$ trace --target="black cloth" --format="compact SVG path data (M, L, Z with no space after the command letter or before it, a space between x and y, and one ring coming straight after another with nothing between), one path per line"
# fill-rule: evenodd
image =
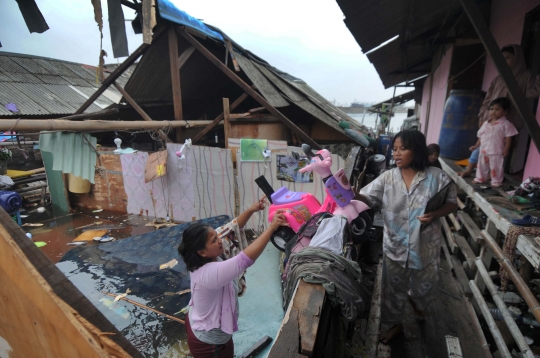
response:
M129 56L128 45L125 26L125 20L121 4L121 0L108 0L108 7L109 25L111 36L111 41L113 49L113 54L114 58L123 57Z
M333 307L340 306L343 317L350 322L355 320L363 315L368 306L370 299L369 291L362 283L362 273L360 267L356 262L348 260L327 250L317 247L306 247L299 252L291 256L288 273L283 292L283 300L284 308L287 307L296 286L297 280L302 279L308 283L320 284L324 287Z
M48 25L45 20L42 14L34 0L16 0L19 6L19 8L26 24L30 32L42 33L49 29Z

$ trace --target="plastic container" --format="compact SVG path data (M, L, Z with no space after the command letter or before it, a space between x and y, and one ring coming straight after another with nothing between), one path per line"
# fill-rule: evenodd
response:
M91 187L91 183L87 180L82 178L83 177L76 176L70 173L69 175L68 173L68 191L72 193L81 194L85 194L90 192Z
M456 90L452 90L445 104L443 119L439 139L439 144L441 149L440 156L442 157L459 160L469 158L470 154L469 148L476 143L479 121L478 114L483 101L484 96L482 92L476 91Z
M0 190L0 205L6 212L11 213L16 211L21 207L22 203L22 197L18 193L11 191L4 191Z

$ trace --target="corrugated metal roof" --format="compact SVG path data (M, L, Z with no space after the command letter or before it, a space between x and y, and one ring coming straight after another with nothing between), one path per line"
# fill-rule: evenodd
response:
M454 31L452 36L457 36L457 31L466 32L469 26L452 27L461 18L462 10L459 1L434 0L428 1L400 0L336 0L345 15L344 22L364 53L369 53L368 58L374 65L386 89L402 82L413 80L430 72L431 68L431 62L437 46L436 40L443 41L449 31ZM378 48L377 47L397 36L398 38ZM465 16L462 21L468 21Z
M11 53L0 52L0 115L5 116L44 115L66 115L73 114L97 89L94 72L80 64L52 59ZM98 105L92 104L84 113L89 113L99 111L108 106L115 103L102 94L97 100ZM19 113L14 114L4 108L7 103L15 103L19 109ZM127 81L129 74L124 74L118 82L122 83ZM121 96L112 86L109 90Z

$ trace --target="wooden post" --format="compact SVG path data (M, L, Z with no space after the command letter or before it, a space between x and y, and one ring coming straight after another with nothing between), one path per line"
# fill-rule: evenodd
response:
M505 60L500 50L498 45L483 18L481 13L473 0L460 0L462 5L485 48L487 52L492 59L496 67L508 90L508 93L514 107L519 115L524 121L532 140L536 146L537 150L540 150L540 127L516 79L514 75Z
M192 144L194 144L198 141L220 122L222 121L224 117L224 113L222 113L216 117L211 123L195 136L192 140ZM248 97L248 93L243 93L239 98L230 105L229 110L232 111L238 106Z
M183 120L182 103L181 89L180 74L180 70L178 66L178 48L177 37L176 32L174 26L170 26L168 30L169 58L170 62L171 78L173 99L174 109L174 119L179 121ZM176 129L176 138L178 143L181 143L183 140L183 131L180 129Z
M136 102L122 87L115 82L113 82L114 87L119 91L128 102L141 116L145 121L153 121L147 114ZM170 140L166 134L160 129L158 133L162 139L166 142L170 142Z
M321 147L310 137L268 102L258 93L254 90L237 75L227 67L208 50L188 33L183 29L179 29L178 32L182 36L203 54L209 61L215 65L227 76L264 107L275 116L303 141L308 144L314 149L321 149Z
M485 268L489 270L493 256L493 252L489 248L483 241L480 251L479 259L480 258ZM486 231L493 237L497 237L497 229L494 223L488 218L486 226ZM477 272L475 277L475 281L481 293L484 293L485 287L486 285L482 277L478 271Z
M228 140L231 133L230 112L229 103L229 99L227 98L223 98L223 105L224 123L225 143L225 148L228 148Z
M143 43L147 44L151 44L152 40L152 29L156 23L154 3L154 0L142 0L142 16L143 22L142 26L143 36Z

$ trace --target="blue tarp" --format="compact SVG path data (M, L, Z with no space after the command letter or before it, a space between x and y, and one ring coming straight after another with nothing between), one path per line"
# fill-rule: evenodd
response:
M212 30L201 21L191 16L185 12L179 9L173 4L168 0L159 0L157 1L159 13L161 17L169 21L182 25L195 29L203 33L208 36L221 41L224 42L224 39L222 35L216 31Z

